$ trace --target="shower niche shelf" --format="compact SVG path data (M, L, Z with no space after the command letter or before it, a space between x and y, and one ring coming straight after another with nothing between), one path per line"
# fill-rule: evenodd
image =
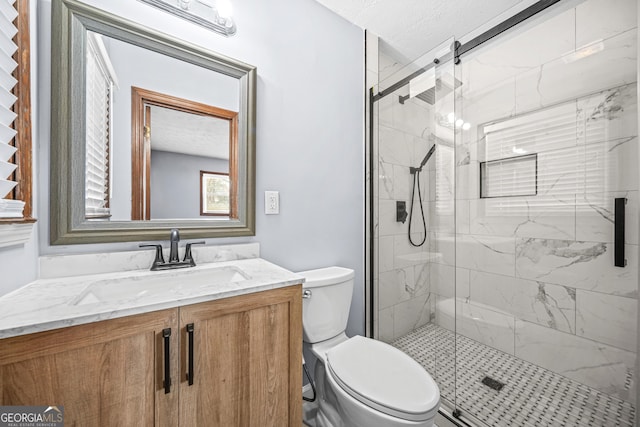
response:
M537 186L538 164L537 153L488 161L480 163L480 198L514 197L519 196L533 196L537 195Z

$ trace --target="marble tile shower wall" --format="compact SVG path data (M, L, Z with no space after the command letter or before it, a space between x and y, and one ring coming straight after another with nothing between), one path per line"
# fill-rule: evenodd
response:
M456 101L456 115L472 123L472 129L456 133L455 193L456 197L456 232L441 232L431 225L430 246L441 255L430 264L431 290L434 294L436 323L463 335L620 398L634 403L638 282L638 141L636 69L636 2L631 0L591 0L466 61L457 71L463 84ZM481 162L537 152L537 196L480 198L479 169ZM627 197L626 257L629 263L624 269L613 265L613 199ZM453 178L445 167L435 179L449 183ZM507 130L492 133L493 122ZM521 52L537 52L524 57Z
M418 166L432 145L430 139L433 114L431 105L412 98L401 105L398 97L409 92L400 90L378 101L378 161L376 173L378 177L377 193L377 226L376 230L378 266L374 284L376 288L378 339L389 342L429 322L432 316L432 301L429 284L429 245L427 241L422 247L413 247L408 240L409 219L404 224L396 221L396 201L404 201L409 211L413 180L409 166ZM424 234L416 188L412 227L413 242L420 242ZM426 216L430 195L428 182L435 169L428 171L426 167L420 175L420 186ZM392 61L381 53L379 58L381 66Z

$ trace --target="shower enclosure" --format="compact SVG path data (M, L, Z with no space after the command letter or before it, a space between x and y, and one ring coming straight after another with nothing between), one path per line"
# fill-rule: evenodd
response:
M637 10L635 0L587 0L580 2L559 2L483 43L449 40L373 86L370 102L370 242L369 333L375 338L393 344L421 363L438 383L445 408L462 422L480 426L635 426L639 219L638 210ZM381 67L394 61L378 52ZM501 31L518 20L501 25ZM429 161L425 156L435 146Z

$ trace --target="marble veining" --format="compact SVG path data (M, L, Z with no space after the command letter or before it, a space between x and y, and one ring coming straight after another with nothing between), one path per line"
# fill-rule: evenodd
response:
M581 290L577 291L578 302L577 317L577 335L633 352L636 352L637 330L637 299Z
M39 278L46 279L61 277L77 276L138 270L149 269L154 259L155 254L153 250L145 249L141 249L134 251L87 254L79 254L44 256L39 257L40 273ZM258 243L249 243L247 244L200 246L193 246L192 253L196 264L258 258L260 253L260 247ZM168 243L163 242L164 252L165 259L169 259L169 252ZM180 244L179 252L183 255L184 247Z
M538 282L538 292L535 298L535 302L541 304L548 318L547 326L554 329L561 329L558 324L561 322L565 324L571 324L571 319L560 306L560 302L551 294L546 291L546 283ZM567 294L574 303L575 305L575 289L563 287ZM558 313L562 318L557 318L556 313Z
M395 306L394 307L394 336L397 337L401 336L417 328L426 324L430 321L431 315L430 305L431 294L426 294L410 299Z
M612 120L620 117L620 112L624 110L620 103L615 102L620 95L620 90L618 89L607 95L603 101L595 107L595 108L587 118L587 122L589 121L603 119Z
M392 199L394 194L393 185L393 165L385 163L380 157L378 169L379 173L378 174L378 186L380 194L378 195L382 198Z
M596 291L619 296L636 297L638 293L637 282L637 259L638 247L634 245L625 245L626 255L628 263L625 269L613 266L613 245L600 242L589 242L543 239L521 239L516 239L516 276L518 277L562 285L580 289Z
M121 317L256 292L304 283L304 278L260 258L246 259L203 264L188 269L151 272L147 270L129 271L37 280L11 293L0 298L0 338L9 337ZM160 277L175 273L176 285L155 290L152 288L142 296L135 295L114 301L74 305L79 295L95 283L100 283L105 286L113 286L152 276ZM180 272L201 272L206 274L206 269L235 268L242 272L246 279L234 282L218 283L212 286L206 283L190 287L188 279L181 279Z
M621 138L623 139L613 141L613 144L608 148L608 152L612 152L617 149L622 145L628 143L632 141L637 137L635 136L629 136L631 137Z
M636 357L635 353L623 350L578 336L564 333L523 321L516 321L516 340L515 355L532 363L583 383L607 393L628 401L634 401L633 391L626 388L627 376L634 370ZM562 348L562 357L558 357L557 349Z
M516 255L519 257L526 257L535 263L540 262L543 255L546 255L565 259L566 263L555 268L565 268L575 264L588 262L602 255L606 252L606 245L602 243L591 244L583 242L576 242L557 240L533 239L526 239L518 246ZM580 243L579 247L574 243Z

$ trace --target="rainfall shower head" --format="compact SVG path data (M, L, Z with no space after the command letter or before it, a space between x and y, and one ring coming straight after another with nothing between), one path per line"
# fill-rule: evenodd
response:
M425 90L414 96L416 98L431 105L434 105L436 100L436 89L437 91L437 98L442 99L454 90L461 86L463 82L453 77L453 85L444 81L440 78L436 80L436 85L429 88ZM402 104L412 96L410 95L403 96L399 96L399 102Z
M419 167L418 168L410 167L410 174L415 174L416 172L420 172L423 170L422 169L434 153L436 148L436 144L434 144L430 149L423 159Z

